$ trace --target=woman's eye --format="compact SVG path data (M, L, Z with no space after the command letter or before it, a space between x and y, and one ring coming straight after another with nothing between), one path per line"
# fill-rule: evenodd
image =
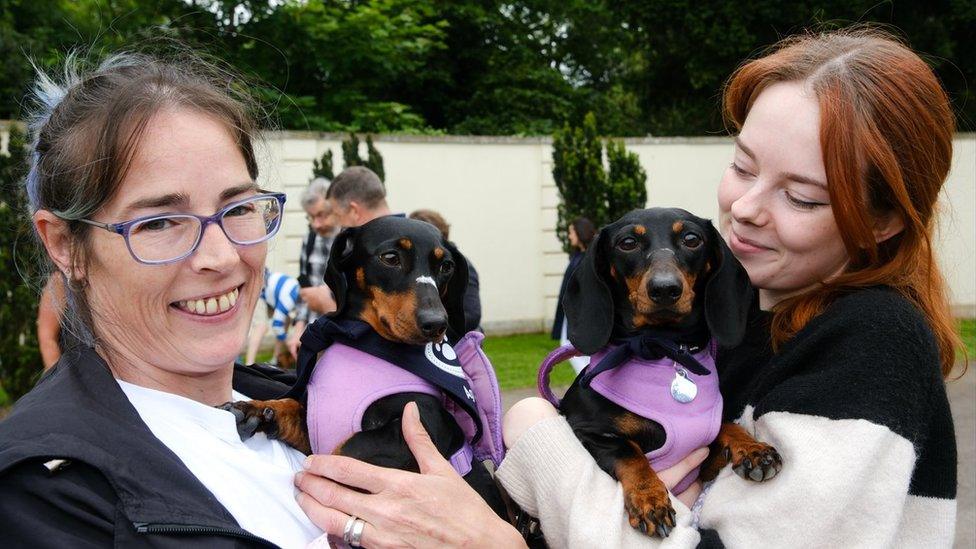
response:
M453 273L455 267L453 262L448 260L443 262L440 267L440 274L444 275L448 275Z
M741 167L733 161L730 165L732 169L738 176L743 177L747 177L753 175Z
M636 239L632 237L626 237L620 241L617 245L618 248L624 251L631 251L637 248L638 244Z
M682 243L687 247L693 249L697 248L702 245L703 242L701 237L694 233L686 233L682 238Z
M379 256L381 261L386 265L392 267L399 267L401 264L400 258L398 254L394 252L386 252Z
M255 211L256 207L253 203L248 203L236 206L227 211L223 216L230 216L230 217L246 215Z
M136 233L142 231L157 232L162 231L173 227L177 224L174 220L167 218L158 218L141 223L134 229Z
M785 192L785 195L789 203L798 208L806 210L812 210L822 206L826 206L828 204L819 202L803 200L799 198L794 196L789 192Z

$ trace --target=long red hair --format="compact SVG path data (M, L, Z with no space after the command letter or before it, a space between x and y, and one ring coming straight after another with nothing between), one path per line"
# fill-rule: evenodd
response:
M739 132L754 101L771 83L784 82L807 82L818 98L821 119L820 138L832 210L850 259L846 272L815 290L784 301L773 308L772 333L774 348L790 338L843 293L868 286L887 285L900 292L923 312L939 344L943 377L948 377L961 344L947 298L946 286L933 253L933 233L938 195L950 170L955 123L947 95L929 65L892 35L870 27L816 34L807 34L788 38L775 45L768 55L745 63L734 72L725 86L723 100L725 120ZM876 222L894 214L904 221L904 231L878 244L875 237Z

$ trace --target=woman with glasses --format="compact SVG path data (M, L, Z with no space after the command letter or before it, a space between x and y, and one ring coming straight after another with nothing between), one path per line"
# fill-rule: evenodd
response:
M36 85L37 113L31 124L33 147L27 185L33 224L55 271L66 282L70 316L80 321L80 338L89 344L63 356L50 374L20 400L0 427L0 545L7 547L157 546L206 547L268 546L301 547L322 534L295 502L293 480L306 456L261 434L241 442L232 413L214 407L233 400L276 397L285 387L261 372L233 365L245 339L263 282L267 242L279 229L285 195L261 191L251 137L254 126L243 103L230 95L226 76L184 61L174 64L139 55L115 55L90 72L80 74L71 60L62 85L41 74Z

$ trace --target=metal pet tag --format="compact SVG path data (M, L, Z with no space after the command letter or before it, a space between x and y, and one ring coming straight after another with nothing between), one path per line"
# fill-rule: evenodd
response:
M678 367L670 388L672 397L677 401L683 403L691 402L697 395L698 389L694 382L689 379L684 368Z

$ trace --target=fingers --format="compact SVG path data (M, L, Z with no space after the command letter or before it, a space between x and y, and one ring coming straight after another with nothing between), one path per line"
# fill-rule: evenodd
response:
M396 481L397 477L402 475L401 471L379 467L346 456L328 455L311 455L306 459L304 467L309 474L303 475L302 479L312 482L317 478L324 478L343 485L361 489L373 493L379 492Z
M415 402L410 402L405 406L401 422L404 438L419 466L421 474L448 474L455 473L449 462L440 454L420 420L419 410Z
M658 475L667 487L670 490L704 461L708 455L708 448L700 448L695 450L676 464L662 471L658 472Z
M322 505L313 498L300 492L296 499L300 507L306 514L312 522L335 540L341 540L347 523L353 516ZM387 544L381 544L377 536L377 529L366 520L359 544L364 547L380 547ZM330 547L326 540L318 538L309 547Z

